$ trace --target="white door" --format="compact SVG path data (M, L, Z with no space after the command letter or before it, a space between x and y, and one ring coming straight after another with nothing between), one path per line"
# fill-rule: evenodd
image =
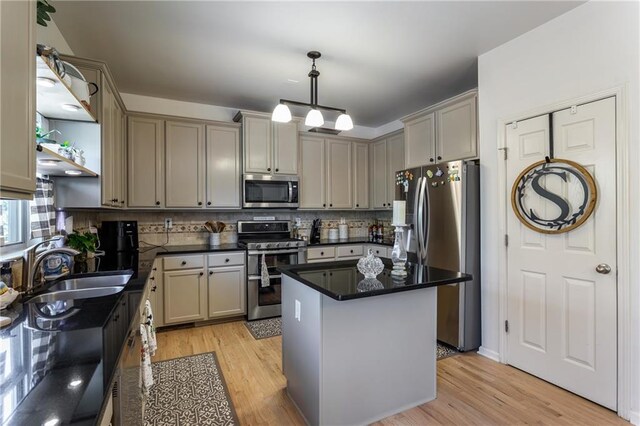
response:
M298 172L298 125L297 121L292 121L288 123L272 123L273 129L273 162L275 169L273 170L274 174L289 174L296 175Z
M553 113L554 158L572 160L584 166L595 178L599 198L593 214L582 226L563 234L543 234L530 230L519 222L510 207L507 215L509 240L508 251L508 363L604 406L615 410L617 405L616 274L616 231L615 99L609 99L578 106L574 113L569 109ZM509 190L521 170L549 154L549 116L545 115L517 123L517 129L507 126L507 179ZM552 177L543 183L546 189L567 198L567 185L559 178ZM555 205L540 198L532 207L553 217ZM610 264L611 274L596 273L596 266L602 263Z
M300 151L301 177L299 187L300 196L299 199L299 207L302 209L326 209L325 186L326 161L325 158L325 144L324 139L302 137L300 143Z
M327 168L327 200L329 204L329 208L336 209L351 209L353 204L351 166L352 166L351 157L351 142L339 140L327 139L325 144L326 148Z
M240 182L241 178L241 167L239 129L234 127L206 125L206 208L241 208L240 196L241 192Z
M205 196L204 192L205 180L205 158L204 153L205 125L189 122L167 121L165 125L165 178L165 193L166 207L170 208L193 207L202 207Z
M271 121L269 118L257 117L245 117L243 120L243 128L244 154L245 158L244 169L244 173L271 173L272 142L271 137Z
M387 207L387 191L389 186L387 179L387 147L386 139L373 143L370 150L371 154L371 162L370 160L371 174L370 190L371 192L372 206L374 209Z

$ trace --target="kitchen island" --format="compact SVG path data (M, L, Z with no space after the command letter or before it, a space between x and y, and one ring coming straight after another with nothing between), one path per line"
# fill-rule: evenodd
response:
M398 279L390 274L393 265L387 261L383 272L374 280L365 280L356 267L357 261L344 261L282 267L282 335L283 371L287 381L287 392L309 425L367 424L429 401L436 398L436 286L471 280L471 275L409 263L407 277Z

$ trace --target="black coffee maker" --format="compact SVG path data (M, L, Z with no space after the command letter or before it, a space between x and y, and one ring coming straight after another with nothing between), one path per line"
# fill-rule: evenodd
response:
M316 242L320 241L321 235L321 219L318 218L313 220L311 229L310 234L310 242Z
M134 277L137 277L138 261L138 230L137 221L103 221L98 233L100 240L100 249L105 251L102 267L103 270L126 270L130 269L134 271Z

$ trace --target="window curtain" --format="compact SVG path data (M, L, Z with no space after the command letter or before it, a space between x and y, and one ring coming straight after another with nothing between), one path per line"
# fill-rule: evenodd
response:
M48 238L55 234L55 219L54 198L53 181L45 179L37 178L35 195L33 201L30 202L30 210L31 238Z

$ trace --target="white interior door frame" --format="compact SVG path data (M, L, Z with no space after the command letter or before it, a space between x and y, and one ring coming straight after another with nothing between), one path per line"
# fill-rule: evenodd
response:
M615 87L588 95L540 107L513 116L498 120L498 149L496 153L498 160L499 220L501 235L507 234L507 218L511 183L506 182L506 166L501 149L506 147L506 124L568 108L572 106L591 102L614 96L616 100L616 214L617 262L618 266L617 277L617 362L618 415L628 420L630 415L630 403L640 395L632 395L631 377L633 329L631 318L634 301L629 297L630 291L631 260L630 216L630 202L631 192L629 172L631 166L629 156L630 127L628 117L629 102L628 95L629 87L625 85ZM499 359L501 363L506 363L508 358L507 347L507 336L503 326L507 317L507 269L508 265L507 248L503 243L500 250L499 263L499 288L500 350Z

